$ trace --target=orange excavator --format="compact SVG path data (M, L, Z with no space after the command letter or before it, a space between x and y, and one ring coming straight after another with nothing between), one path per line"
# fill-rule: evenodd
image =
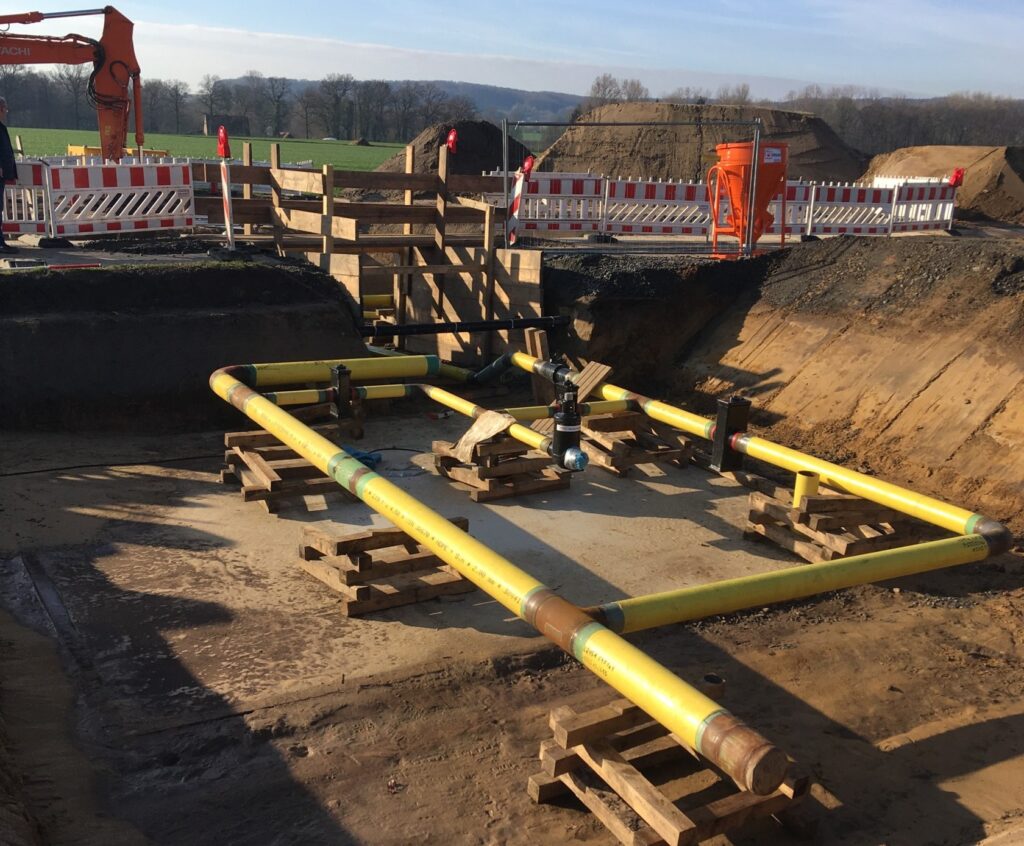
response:
M0 16L0 28L14 24L31 24L50 19L94 15L104 15L103 33L99 41L76 34L69 34L63 37L45 36L35 37L0 31L0 65L27 64L76 64L93 63L93 71L88 82L88 97L97 112L101 151L105 160L119 161L125 155L129 113L134 100L135 139L140 150L144 140L142 111L140 69L133 48L133 23L111 6L98 9L49 13L32 12Z

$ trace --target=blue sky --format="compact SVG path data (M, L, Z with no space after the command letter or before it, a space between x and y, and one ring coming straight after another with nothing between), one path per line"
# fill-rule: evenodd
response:
M325 3L300 0L142 1L121 0L117 7L136 23L136 46L144 77L179 78L194 85L205 72L230 78L253 68L269 75L316 79L333 72L364 78L456 79L521 88L584 93L599 72L640 78L656 96L685 85L709 88L746 81L756 96L779 96L806 83L851 84L923 96L975 89L1024 98L1024 0L739 0L659 2L598 0L538 3L401 0ZM64 30L64 20L31 26L31 31ZM72 26L87 35L99 23L84 19ZM46 3L47 12L77 6Z

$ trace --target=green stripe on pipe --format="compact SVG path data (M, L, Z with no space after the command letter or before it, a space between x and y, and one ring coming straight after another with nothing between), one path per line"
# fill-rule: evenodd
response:
M426 356L427 362L427 371L426 375L437 375L440 370L441 363L439 357L435 356Z
M704 732L711 721L724 714L729 715L728 711L723 708L713 712L706 717L697 728L696 735L696 742L695 747L696 751L700 751L702 747L702 741Z
M964 532L966 534L970 534L974 533L978 522L984 519L984 515L975 513L967 520Z
M518 614L521 619L527 620L527 609L530 601L537 592L547 590L546 586L540 585L530 590L523 595Z
M587 624L577 631L572 637L571 645L572 653L576 659L582 661L587 642L593 635L600 631L605 631L606 627L596 622L592 622Z

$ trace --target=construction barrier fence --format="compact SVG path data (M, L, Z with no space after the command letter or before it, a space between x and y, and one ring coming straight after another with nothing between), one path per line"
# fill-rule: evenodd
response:
M534 173L526 184L517 214L518 230L557 233L595 233L613 235L660 235L709 237L712 226L710 201L706 184L657 180L616 179L584 173ZM775 220L765 233L780 236L784 226L786 236L885 235L902 232L950 229L952 225L957 189L946 181L907 177L884 177L869 185L788 181L784 205L781 191L768 206ZM720 225L729 211L727 197L722 199ZM488 195L488 201L500 205L501 197Z
M102 164L74 165L42 160L23 160L18 163L18 181L4 186L2 201L4 205L3 232L7 234L37 234L53 237L96 233L127 232L158 229L171 230L188 228L194 225L194 193L190 163Z

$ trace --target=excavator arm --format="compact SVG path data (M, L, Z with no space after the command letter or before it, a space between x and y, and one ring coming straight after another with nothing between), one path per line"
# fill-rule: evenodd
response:
M59 37L46 36L34 37L0 31L0 65L23 64L75 64L94 63L87 93L91 103L96 109L103 159L119 161L125 152L131 104L134 100L135 140L140 149L144 142L140 69L133 48L133 23L112 7L99 9L52 13L32 12L0 16L0 26L37 23L47 19L91 15L104 15L103 33L98 41L76 34Z

